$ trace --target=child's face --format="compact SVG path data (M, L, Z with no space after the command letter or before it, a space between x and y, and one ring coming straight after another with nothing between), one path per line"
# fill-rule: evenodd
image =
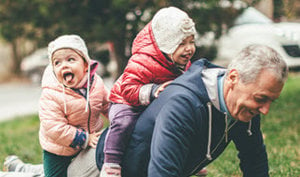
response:
M195 52L195 45L194 36L192 35L183 40L179 45L173 54L174 55L169 54L167 55L171 58L172 57L173 61L181 65L186 65L190 60L194 54Z
M54 72L59 82L65 85L66 87L73 88L77 85L78 85L85 75L88 68L88 65L84 60L78 53L71 49L60 49L56 51L55 51L52 57L52 67L53 65Z

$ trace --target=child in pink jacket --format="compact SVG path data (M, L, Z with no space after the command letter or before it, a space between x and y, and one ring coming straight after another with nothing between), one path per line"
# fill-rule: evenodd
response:
M85 149L89 146L95 149L103 124L100 113L107 117L109 101L108 98L108 92L101 78L95 73L99 63L90 59L85 42L78 35L63 35L48 44L48 52L50 63L45 70L42 81L42 93L40 98L39 107L40 126L39 135L40 143L43 149L43 158L44 172L46 177L50 176L67 177L67 168L73 158L78 154L81 149Z

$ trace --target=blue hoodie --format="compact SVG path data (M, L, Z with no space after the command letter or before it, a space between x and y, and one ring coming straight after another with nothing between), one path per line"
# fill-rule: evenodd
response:
M221 111L221 103L219 99L218 88L218 77L225 74L225 70L214 65L203 59L194 62L187 72L173 81L160 95L157 99L153 101L141 115L138 120L130 142L124 157L122 167L122 176L125 177L182 177L191 176L210 163L220 155L231 141L235 143L240 161L240 167L243 173L244 177L264 177L268 176L268 164L267 155L260 128L260 116L254 117L250 123L246 123L230 119L226 112ZM98 168L101 169L103 158L102 149L104 138L100 138L96 157Z

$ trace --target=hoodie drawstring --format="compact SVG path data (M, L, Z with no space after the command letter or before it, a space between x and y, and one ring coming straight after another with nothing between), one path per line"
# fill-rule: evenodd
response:
M252 120L250 120L249 123L247 132L250 137L252 134L251 128L252 124Z
M227 144L228 140L228 117L226 112L225 114L225 141Z
M207 152L206 156L208 160L212 160L211 154L210 153L211 139L212 123L212 105L209 101L207 104L209 113L209 124L208 135L208 139Z
M86 98L87 96L86 100L87 99L86 105L85 112L87 112L89 105L89 99L90 85L90 65L88 68L88 73L87 88L87 93Z
M212 134L212 104L211 102L207 102L207 104L209 115L209 119L208 126L209 124L208 131L208 139L207 152L206 157L208 160L212 160L211 153L211 149L210 151L211 145L211 141L212 137L211 132ZM225 131L224 129L225 137L225 141L227 144L228 140L228 131L230 128L228 126L228 116L226 112L225 114ZM250 120L247 132L250 137L252 134L251 130L252 122L251 120ZM232 125L231 127L237 122L236 120Z

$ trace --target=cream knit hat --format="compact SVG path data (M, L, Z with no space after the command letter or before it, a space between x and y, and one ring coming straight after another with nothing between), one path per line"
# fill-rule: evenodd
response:
M186 38L192 35L196 35L196 31L194 22L193 21L188 15L188 14L181 10L175 7L166 7L168 8L163 8L158 11L154 16L151 23L154 36L158 46L161 51L167 54L173 54L174 52L182 41Z
M80 55L83 55L84 58L87 63L90 63L90 58L88 54L88 50L84 41L80 36L72 34L73 35L63 35L57 38L53 41L49 43L48 48L48 54L50 62L51 64L52 62L52 57L54 52L59 49L65 48L69 48L79 52Z

